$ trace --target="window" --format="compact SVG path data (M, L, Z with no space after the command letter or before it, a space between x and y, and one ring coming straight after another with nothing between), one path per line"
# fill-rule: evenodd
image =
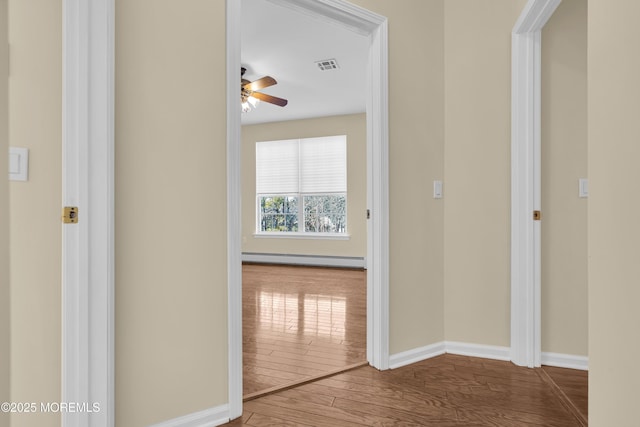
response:
M257 234L284 233L311 235L345 235L347 231L346 214L347 191L346 160L346 135L326 137L276 141L256 142Z

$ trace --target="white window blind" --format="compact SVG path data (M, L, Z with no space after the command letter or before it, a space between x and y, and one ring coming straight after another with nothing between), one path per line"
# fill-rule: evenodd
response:
M298 140L285 140L281 141L274 141L258 142L256 145L256 192L259 194L290 194L299 192L299 144Z
M346 136L331 136L333 137L313 138L300 140L300 193L343 193L347 191L346 163Z
M269 141L256 143L256 194L269 194L274 195L299 193L308 194L347 193L346 135L295 140Z

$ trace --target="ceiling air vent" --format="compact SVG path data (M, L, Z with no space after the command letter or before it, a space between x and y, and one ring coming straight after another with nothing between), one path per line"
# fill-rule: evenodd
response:
M325 59L327 60L316 61L316 64L321 71L325 71L338 69L339 67L336 60L334 59Z

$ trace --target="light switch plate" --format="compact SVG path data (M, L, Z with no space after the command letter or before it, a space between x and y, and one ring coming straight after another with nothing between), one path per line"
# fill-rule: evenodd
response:
M583 178L579 179L579 197L582 198L587 198L588 196L588 179L586 178Z
M438 180L434 180L433 183L433 198L436 199L441 199L443 196L443 185L442 181Z
M28 181L28 159L29 153L27 148L15 147L9 147L9 181Z

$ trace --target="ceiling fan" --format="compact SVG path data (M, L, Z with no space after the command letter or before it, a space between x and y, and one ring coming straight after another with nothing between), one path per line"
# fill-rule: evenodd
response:
M243 112L247 112L256 107L259 100L283 107L287 105L288 101L285 99L258 92L260 90L277 84L276 80L269 76L266 76L252 82L243 78L247 68L241 67L241 99Z

